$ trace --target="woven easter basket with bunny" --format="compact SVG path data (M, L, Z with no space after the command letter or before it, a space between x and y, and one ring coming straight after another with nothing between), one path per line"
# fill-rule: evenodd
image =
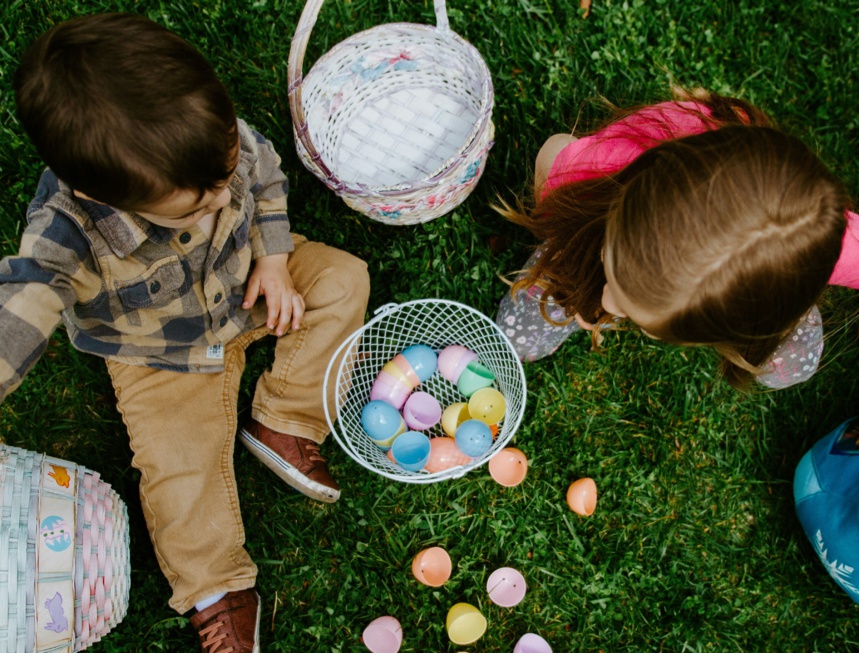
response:
M336 45L316 62L306 76L302 77L303 57L323 0L307 0L291 44L288 69L288 92L297 150L305 166L354 209L382 223L397 225L422 223L448 213L465 200L481 176L495 132L492 121L493 87L488 68L477 50L450 29L444 0L435 0L436 26L407 23L384 24L354 35Z
M108 634L125 616L129 603L130 568L129 551L129 526L126 506L116 492L93 471L71 462L0 443L0 651L28 653L74 653L88 648Z

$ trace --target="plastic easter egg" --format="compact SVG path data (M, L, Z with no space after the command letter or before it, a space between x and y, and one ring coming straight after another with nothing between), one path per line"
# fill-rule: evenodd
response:
M414 388L421 383L420 379L404 356L400 353L395 356L390 362L398 368L406 377L409 385Z
M385 364L381 370L390 375L409 388L413 389L419 384L411 382L418 377L413 373L409 375L406 374L401 367L392 360Z
M411 392L411 388L391 375L384 371L380 371L370 391L370 397L371 401L380 400L388 403L398 410L402 408Z
M506 402L502 393L495 388L487 387L478 390L471 395L468 404L468 410L471 417L482 421L488 425L496 424L504 417L506 410Z
M471 419L462 423L456 431L455 440L457 448L465 454L473 458L481 456L491 447L493 439L489 426L480 420Z
M454 467L466 465L471 459L457 448L454 438L444 437L435 437L430 440L430 456L425 466L427 472L433 473L449 469Z
M478 640L486 631L487 623L485 618L476 607L465 603L458 603L450 608L446 620L446 627L450 641L457 645L468 645Z
M402 629L398 620L391 616L382 616L371 622L364 630L362 636L362 640L365 646L373 653L398 653L402 642Z
M406 401L403 408L403 416L409 428L417 431L426 430L436 425L440 420L442 413L439 402L431 395L425 392L414 392Z
M415 431L408 431L396 438L391 446L391 454L398 465L409 471L419 471L424 468L429 459L431 448L430 440L425 434Z
M493 384L495 377L491 370L478 362L474 361L469 363L460 375L457 382L458 389L465 397L470 398L478 389L489 387Z
M567 491L566 498L569 508L578 514L585 516L589 516L594 512L597 501L597 488L595 482L590 478L581 478L570 485Z
M418 377L421 383L427 381L437 369L437 355L428 345L416 344L408 347L401 352L402 356L406 359Z
M419 582L431 587L440 587L450 578L452 567L452 561L446 550L440 547L431 547L422 551L415 556L412 563L412 573Z
M520 603L524 597L527 589L526 583L524 577L518 570L508 567L503 567L494 571L489 577L487 581L487 592L493 603L502 607L512 607Z
M538 635L533 633L525 633L518 641L514 648L513 653L552 653L551 647L545 639Z
M477 361L478 355L464 346L458 345L450 345L442 350L439 354L437 364L438 370L443 377L451 383L456 384L462 372L470 362Z
M391 405L383 401L377 400L368 403L362 408L361 417L362 427L369 437L378 445L384 448L389 447L395 438L406 431L406 424L399 412Z
M513 487L521 483L527 474L528 462L524 453L518 449L511 447L503 449L491 458L488 464L489 472L493 479L501 485L507 487Z
M463 402L457 402L447 407L442 413L441 422L442 428L445 433L452 438L455 437L456 429L465 421L471 418L468 409L468 405Z

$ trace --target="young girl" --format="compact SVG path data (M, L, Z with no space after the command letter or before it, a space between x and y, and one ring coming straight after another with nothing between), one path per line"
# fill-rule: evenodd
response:
M786 387L808 378L816 369L822 349L822 324L816 303L827 283L859 288L859 216L846 211L850 201L843 187L801 141L773 128L766 114L744 102L697 91L674 100L626 113L603 129L579 140L569 135L553 135L538 153L535 174L535 206L529 210L502 205L501 212L509 219L528 228L542 243L503 299L496 319L524 360L535 360L551 354L570 334L582 328L594 331L595 345L599 330L627 317L647 334L673 344L713 346L722 356L722 373L734 387L745 387L753 377L769 387Z

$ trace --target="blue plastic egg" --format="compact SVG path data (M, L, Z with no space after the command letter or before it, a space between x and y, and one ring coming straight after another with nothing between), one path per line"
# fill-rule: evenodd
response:
M455 435L455 440L457 448L463 453L473 458L481 456L491 447L493 440L491 429L486 423L476 419L471 419L463 422L457 429Z
M411 366L414 371L422 383L428 380L436 370L438 357L432 348L426 345L420 344L416 344L408 347L401 352L403 356Z
M429 459L431 448L430 440L425 434L415 431L407 431L395 440L391 448L391 454L396 463L408 471L419 471L424 468Z
M394 438L406 430L405 423L399 411L387 402L379 400L374 400L366 404L361 411L361 426L367 434L375 443L384 448L390 447Z

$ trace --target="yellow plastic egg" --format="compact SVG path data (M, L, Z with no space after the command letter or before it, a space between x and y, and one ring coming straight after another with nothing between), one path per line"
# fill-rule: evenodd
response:
M471 418L468 408L468 404L461 402L449 405L443 412L441 419L441 424L442 428L447 435L451 437L455 437L456 430L461 423Z
M482 421L488 425L496 424L504 417L506 410L506 402L502 393L494 388L482 388L474 393L470 398L468 404L468 411L471 417Z

